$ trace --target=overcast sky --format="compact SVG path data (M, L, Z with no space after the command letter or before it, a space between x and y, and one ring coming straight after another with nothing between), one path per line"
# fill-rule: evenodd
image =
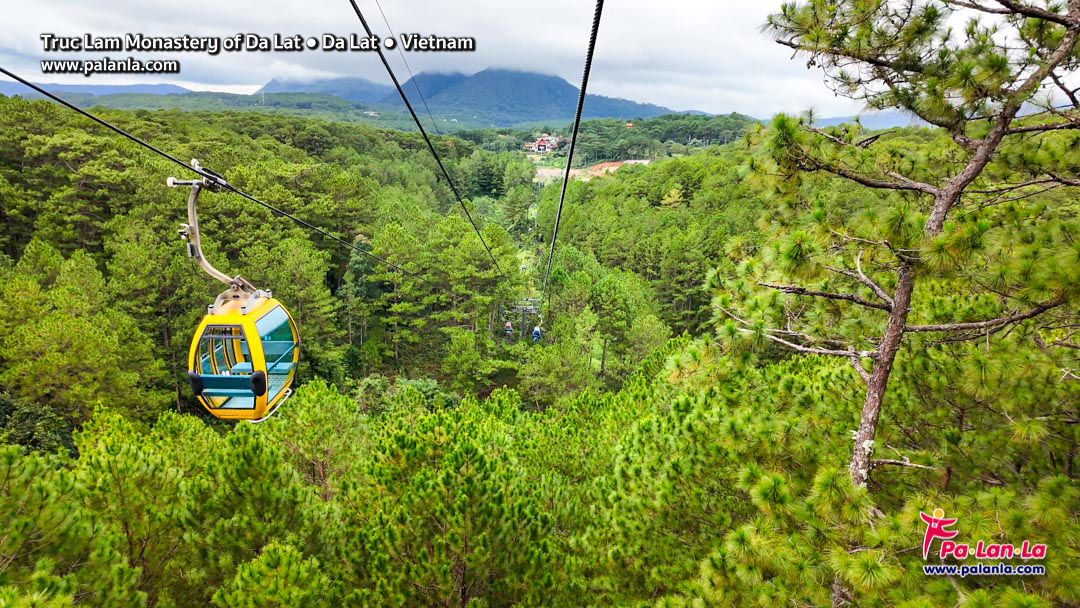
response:
M348 0L187 0L176 2L153 0L6 0L10 3L0 24L0 65L37 82L116 84L169 82L195 89L251 93L272 78L313 79L323 77L357 76L388 85L388 79L374 52L224 52L216 56L191 52L123 53L45 53L40 34L114 36L137 32L150 36L230 36L241 33L317 36L327 33L345 35L362 31ZM760 29L768 14L779 9L780 0L610 0L605 5L589 92L663 105L678 110L696 109L716 113L738 112L764 118L781 111L801 111L813 106L822 116L857 114L860 106L851 100L835 97L822 83L821 74L769 39ZM394 32L476 37L476 52L406 52L412 71L457 71L472 73L493 66L551 73L579 85L594 4L589 0L380 0ZM178 59L183 69L179 75L142 76L130 75L42 75L39 60L97 58L107 54L110 58ZM376 34L385 35L387 30L374 0L357 0ZM402 81L408 76L396 51L387 54Z

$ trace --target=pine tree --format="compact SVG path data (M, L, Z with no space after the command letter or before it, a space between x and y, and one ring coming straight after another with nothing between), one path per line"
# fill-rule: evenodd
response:
M763 172L778 175L777 193L788 208L774 216L782 226L761 256L712 284L722 284L717 302L723 334L747 336L758 344L772 342L797 351L848 358L866 388L848 471L856 487L866 486L874 468L909 460L879 458L879 419L904 337L928 336L921 346L989 338L1032 320L1044 329L1074 317L1075 274L1064 272L1060 261L1070 257L1075 226L1070 225L1067 200L1053 191L1080 185L1074 170L1080 104L1060 77L1079 66L1080 4L962 3L947 0L903 3L813 1L787 5L767 23L779 43L807 56L809 65L821 66L833 88L876 109L899 108L945 131L929 147L915 146L901 134L867 134L856 125L816 128L812 114L799 119L780 115L760 141L766 158L754 160ZM838 553L831 597L834 606L847 603L863 589L847 566L862 558ZM810 194L829 182L822 174L862 187L863 201L852 201L841 191L830 197ZM951 32L948 24L958 17L969 17L963 32Z
M291 606L309 606L314 608L332 605L332 586L329 579L321 570L318 560L311 558L305 559L302 553L292 546L274 542L266 546L257 558L242 565L233 580L216 592L213 599L214 604L223 608L285 608Z
M988 252L988 232L998 226L1002 238L1017 237L1017 219L1031 213L1032 187L1067 187L1080 184L1066 168L1074 158L1069 143L1078 138L1077 103L1062 109L1040 94L1045 86L1075 101L1070 90L1059 86L1059 75L1077 68L1076 44L1080 31L1080 3L1044 8L1012 2L1001 8L942 1L905 4L815 1L788 5L769 19L769 27L780 43L808 56L810 65L820 65L838 91L864 101L874 109L898 107L947 132L951 141L921 158L881 135L862 138L858 128L818 129L811 120L777 116L765 142L772 164L787 180L779 188L817 231L794 227L776 240L772 268L789 278L816 280L810 285L769 282L767 274L750 272L757 287L803 298L824 300L815 310L848 303L880 314L863 331L839 339L829 336L818 343L790 324L801 315L788 310L788 322L775 329L729 311L726 316L747 332L800 351L847 357L866 384L864 405L850 468L854 483L864 486L871 471L878 421L896 355L905 335L921 332L950 335L946 340L979 338L1069 304L1075 281L1060 272L1029 286L1017 281L995 291L1003 298L995 316L972 315L962 310L947 322L920 323L910 318L920 278L955 276L972 292L995 293L982 288L974 270L976 258L992 264L987 275L1008 266L1009 248L1022 246L1022 239ZM807 199L796 190L801 175L828 173L880 194L860 225L824 203ZM954 16L972 16L963 33L949 33L948 19ZM1020 115L1026 103L1038 106L1037 113ZM1054 230L1035 220L1034 230ZM989 13L1001 18L978 20Z
M132 317L108 306L106 282L87 253L79 251L66 260L54 249L40 240L30 242L16 266L1 269L0 295L3 311L0 315L0 381L17 397L50 408L57 415L71 422L85 420L95 403L102 399L138 418L149 419L162 409L168 396L160 390L164 377L164 371L149 342Z

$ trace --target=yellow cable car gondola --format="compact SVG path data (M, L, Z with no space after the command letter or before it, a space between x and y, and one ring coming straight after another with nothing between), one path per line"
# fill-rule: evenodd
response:
M196 209L197 198L202 189L219 190L225 181L208 179L180 180L169 178L168 186L191 186L188 202L188 223L181 226L180 233L188 242L188 255L196 259L203 270L229 286L208 309L196 331L189 350L188 375L193 392L204 407L216 418L260 422L270 417L291 393L299 360L299 338L295 322L287 310L269 291L257 289L242 276L229 277L212 266L202 254ZM194 159L191 166L205 174L215 174L201 168Z

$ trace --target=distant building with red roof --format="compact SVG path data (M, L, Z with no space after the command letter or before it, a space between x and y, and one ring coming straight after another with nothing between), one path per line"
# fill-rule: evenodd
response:
M523 147L529 150L540 153L557 150L566 139L560 136L553 136L544 132L534 142L526 142Z

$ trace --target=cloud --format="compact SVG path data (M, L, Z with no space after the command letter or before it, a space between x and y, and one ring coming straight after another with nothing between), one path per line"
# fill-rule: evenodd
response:
M823 84L820 75L759 31L768 14L779 9L779 2L750 2L730 0L674 0L660 4L649 0L623 0L605 5L589 92L663 105L676 109L695 109L718 113L739 112L765 118L779 111L800 111L812 106L825 115L855 113L860 106L851 100L835 97ZM182 3L148 3L143 0L38 0L13 4L0 24L0 64L36 81L86 83L85 76L41 75L38 60L100 57L102 53L45 53L39 34L115 36L138 32L150 36L230 36L243 33L319 36L324 33L343 35L363 32L348 0L188 0ZM457 71L472 73L493 65L558 75L578 86L594 5L584 0L549 0L543 3L506 0L413 0L405 1L379 0L394 32L476 37L477 51L469 53L405 53L412 71ZM389 81L375 54L359 52L337 53L318 50L299 52L168 53L114 53L109 56L180 60L183 71L177 76L93 75L93 83L171 82L192 88L250 93L272 78L307 79L353 75L382 83ZM380 37L388 32L376 0L357 0L369 23ZM409 76L397 51L387 55L402 80Z

